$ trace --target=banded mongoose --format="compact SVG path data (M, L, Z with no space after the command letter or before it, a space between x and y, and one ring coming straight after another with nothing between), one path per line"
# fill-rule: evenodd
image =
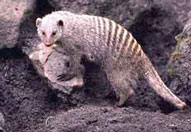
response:
M131 33L121 26L112 20L103 17L81 14L77 14L66 11L57 11L40 18L36 19L37 32L43 43L47 46L51 45L57 41L60 40L69 45L74 46L80 50L92 61L101 65L101 66L106 73L109 81L116 94L119 99L119 106L123 105L130 95L134 94L133 88L136 87L136 82L138 78L138 75L143 75L156 93L166 100L170 102L179 109L183 109L186 105L186 104L170 91L161 79L157 72L153 66L149 59L143 51L141 47Z

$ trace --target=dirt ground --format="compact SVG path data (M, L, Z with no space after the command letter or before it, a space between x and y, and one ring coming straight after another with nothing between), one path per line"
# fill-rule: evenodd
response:
M41 0L44 2L38 4L33 12L34 14L29 15L23 19L20 25L19 30L18 46L10 49L6 48L0 50L0 110L3 114L5 119L5 132L90 132L162 132L191 132L191 112L190 107L182 111L176 110L168 103L157 96L142 78L137 89L135 89L136 96L130 98L124 107L119 108L115 106L117 100L113 93L108 97L103 96L109 85L104 73L95 65L85 61L84 64L87 69L86 80L86 85L83 89L73 92L73 94L69 96L57 91L51 89L46 80L40 77L34 69L26 54L28 53L27 46L36 40L36 30L34 24L35 18L55 9L46 0ZM171 54L175 48L176 45L175 36L183 30L184 22L179 21L173 12L169 12L158 5L154 5L153 7L145 10L135 17L132 24L127 23L123 23L123 19L118 21L128 28L142 45L143 49L147 54L159 72L166 84L169 85L171 81L166 74L166 67ZM111 3L105 0L106 5L102 8L102 3L98 3L95 7L91 5L90 8L94 7L97 15L108 15L111 10L111 14L118 11L114 4L119 5L119 3ZM64 4L73 5L77 4L73 1L69 2L65 0ZM184 100L191 95L185 94L180 97ZM83 1L81 2L88 5L88 0ZM106 13L101 10L109 9ZM114 19L119 19L115 16L114 14ZM109 4L113 5L109 8Z

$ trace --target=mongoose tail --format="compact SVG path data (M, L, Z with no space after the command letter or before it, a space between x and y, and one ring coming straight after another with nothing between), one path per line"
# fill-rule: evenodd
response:
M143 63L146 63L142 65L145 67L143 68L145 73L144 72L144 77L145 77L149 84L154 90L155 92L167 101L171 102L176 108L180 109L184 109L186 106L186 104L182 101L174 94L170 91L170 90L164 83L161 79L159 75L158 74L150 61L146 55L144 53L143 57L144 55Z

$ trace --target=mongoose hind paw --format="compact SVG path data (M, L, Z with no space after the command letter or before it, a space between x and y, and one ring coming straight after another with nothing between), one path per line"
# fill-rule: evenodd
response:
M187 103L182 102L181 104L176 105L177 108L181 110L183 110L189 107L185 104Z
M133 89L129 89L128 93L124 94L125 93L120 93L120 97L119 95L120 99L119 100L118 107L119 107L123 106L128 98L133 95L135 94Z

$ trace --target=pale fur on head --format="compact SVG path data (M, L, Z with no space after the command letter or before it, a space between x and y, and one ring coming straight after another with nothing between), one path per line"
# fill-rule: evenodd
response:
M55 15L48 14L50 15L47 15L42 18L37 18L36 21L37 31L40 38L43 43L47 46L51 46L53 44L62 37L62 35L64 24L62 20L60 15L58 14L53 14Z

